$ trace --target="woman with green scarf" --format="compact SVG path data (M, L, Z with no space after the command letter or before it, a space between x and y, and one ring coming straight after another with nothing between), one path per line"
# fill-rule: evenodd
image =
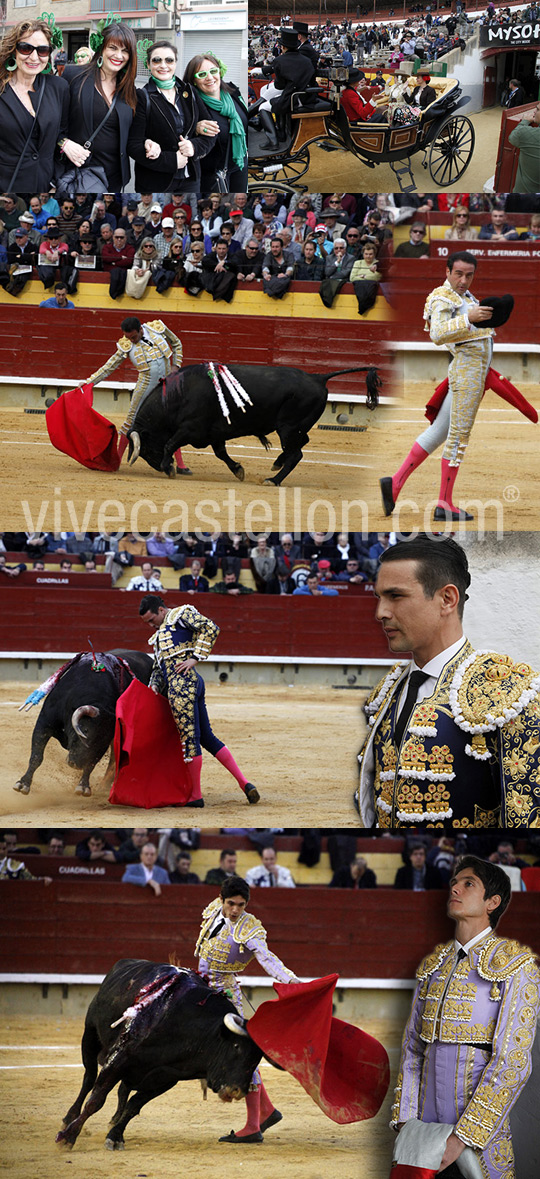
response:
M186 68L184 80L195 86L208 110L208 119L197 123L197 134L207 135L207 128L218 123L219 131L211 150L201 161L201 193L206 194L213 191L230 192L247 192L248 159L247 154L247 110L239 89L232 83L224 83L225 65L212 52L192 58Z

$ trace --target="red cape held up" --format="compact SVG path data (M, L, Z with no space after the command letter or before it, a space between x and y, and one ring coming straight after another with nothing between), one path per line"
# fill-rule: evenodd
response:
M167 700L157 694L135 678L117 702L114 747L117 770L108 801L113 804L138 807L147 809L174 805L183 806L190 799L192 787L189 783L179 734Z
M93 384L85 384L76 389L68 391L55 401L46 411L46 423L50 439L55 448L73 458L82 465L92 470L116 471L120 464L117 448L117 431L115 425L93 409Z
M373 1117L379 1110L389 1085L389 1063L385 1049L378 1041L354 1026L332 1017L332 997L339 975L333 974L307 983L273 984L279 999L263 1003L246 1024L250 1036L270 1058L294 1076L326 1115L339 1124L353 1123Z

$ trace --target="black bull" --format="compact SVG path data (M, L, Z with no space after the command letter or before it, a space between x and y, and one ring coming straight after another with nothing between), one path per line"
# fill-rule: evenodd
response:
M351 372L366 372L367 404L372 410L378 403L378 390L381 382L376 368L367 366L342 370L326 374L305 373L296 368L264 366L230 366L229 370L250 397L252 404L247 404L244 410L237 406L228 391L224 391L230 425L220 406L214 385L204 365L193 365L172 374L150 391L137 411L129 436L129 460L132 464L139 455L155 470L165 472L170 478L175 476L173 457L176 450L188 445L196 449L210 447L240 481L244 479L244 470L241 464L231 459L226 450L226 441L240 437L255 435L265 448L269 448L268 433L277 432L282 450L271 468L278 473L264 481L278 486L302 460L302 449L309 441L308 432L322 416L327 400L327 383L332 377Z
M101 1108L112 1089L120 1082L117 1108L108 1131L106 1145L111 1149L123 1149L123 1133L128 1123L150 1100L172 1088L180 1080L201 1079L226 1102L247 1095L253 1072L263 1054L249 1036L237 1034L224 1024L225 1015L237 1015L235 1008L226 995L213 990L192 971L174 972L174 968L141 960L125 959L115 964L91 1002L87 1013L82 1043L82 1056L85 1072L82 1086L75 1102L66 1114L56 1142L72 1147L88 1117ZM143 988L166 976L173 978L172 985L141 1010L130 1026L123 1022L113 1027ZM103 1067L98 1077L98 1058Z
M117 699L129 683L129 672L120 687L109 672L93 671L89 661L75 663L67 669L45 698L33 731L30 758L28 768L13 788L24 794L29 794L34 774L42 763L46 746L51 738L55 738L68 752L68 764L83 771L75 793L91 795L90 774L112 744L114 737ZM122 657L138 679L148 684L152 667L152 659L148 654L116 648L108 654ZM105 781L111 778L114 761L111 755Z

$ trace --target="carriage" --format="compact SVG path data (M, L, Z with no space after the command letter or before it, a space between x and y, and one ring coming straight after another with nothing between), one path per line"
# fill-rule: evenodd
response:
M350 152L366 166L372 168L381 163L389 163L401 192L415 192L416 188L409 159L418 152L424 152L422 163L436 187L447 188L456 183L468 167L474 150L475 134L471 119L457 112L469 102L456 79L442 77L431 80L438 97L420 113L418 120L405 125L396 125L378 122L350 123L340 101L340 89L346 82L347 69L332 70L332 87L323 95L319 87L291 94L290 109L283 123L284 134L276 148L261 148L265 133L252 126L259 102L252 105L248 136L250 191L257 192L278 184L283 191L298 191L298 183L310 168L310 147L339 148Z

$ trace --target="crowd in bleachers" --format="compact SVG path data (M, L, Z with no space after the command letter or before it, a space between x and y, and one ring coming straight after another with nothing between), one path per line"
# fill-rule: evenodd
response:
M492 835L461 832L457 835L408 834L397 838L388 832L362 833L362 852L358 848L359 837L354 831L333 829L229 828L214 830L137 827L132 829L67 831L46 829L38 832L36 842L28 846L14 829L0 834L0 880L52 880L51 860L73 861L73 866L114 865L118 869L104 877L141 887L149 885L158 896L163 884L205 884L219 888L228 875L244 875L251 887L325 887L355 889L389 887L419 891L447 888L459 856L468 852L500 865L508 873L514 891L538 891L540 887L540 837L531 831L521 839L502 830ZM42 856L45 876L26 869L25 857ZM73 874L78 879L103 879L105 874Z
M51 584L69 583L69 574L91 575L101 572L111 577L107 584L128 591L165 593L174 589L190 595L211 592L236 596L254 592L278 595L336 595L353 587L371 587L376 577L381 553L396 540L392 533L339 533L307 532L296 537L289 533L253 535L216 531L210 534L164 534L158 531L148 535L127 533L116 536L106 533L0 533L0 574L13 579L27 572L51 575Z

